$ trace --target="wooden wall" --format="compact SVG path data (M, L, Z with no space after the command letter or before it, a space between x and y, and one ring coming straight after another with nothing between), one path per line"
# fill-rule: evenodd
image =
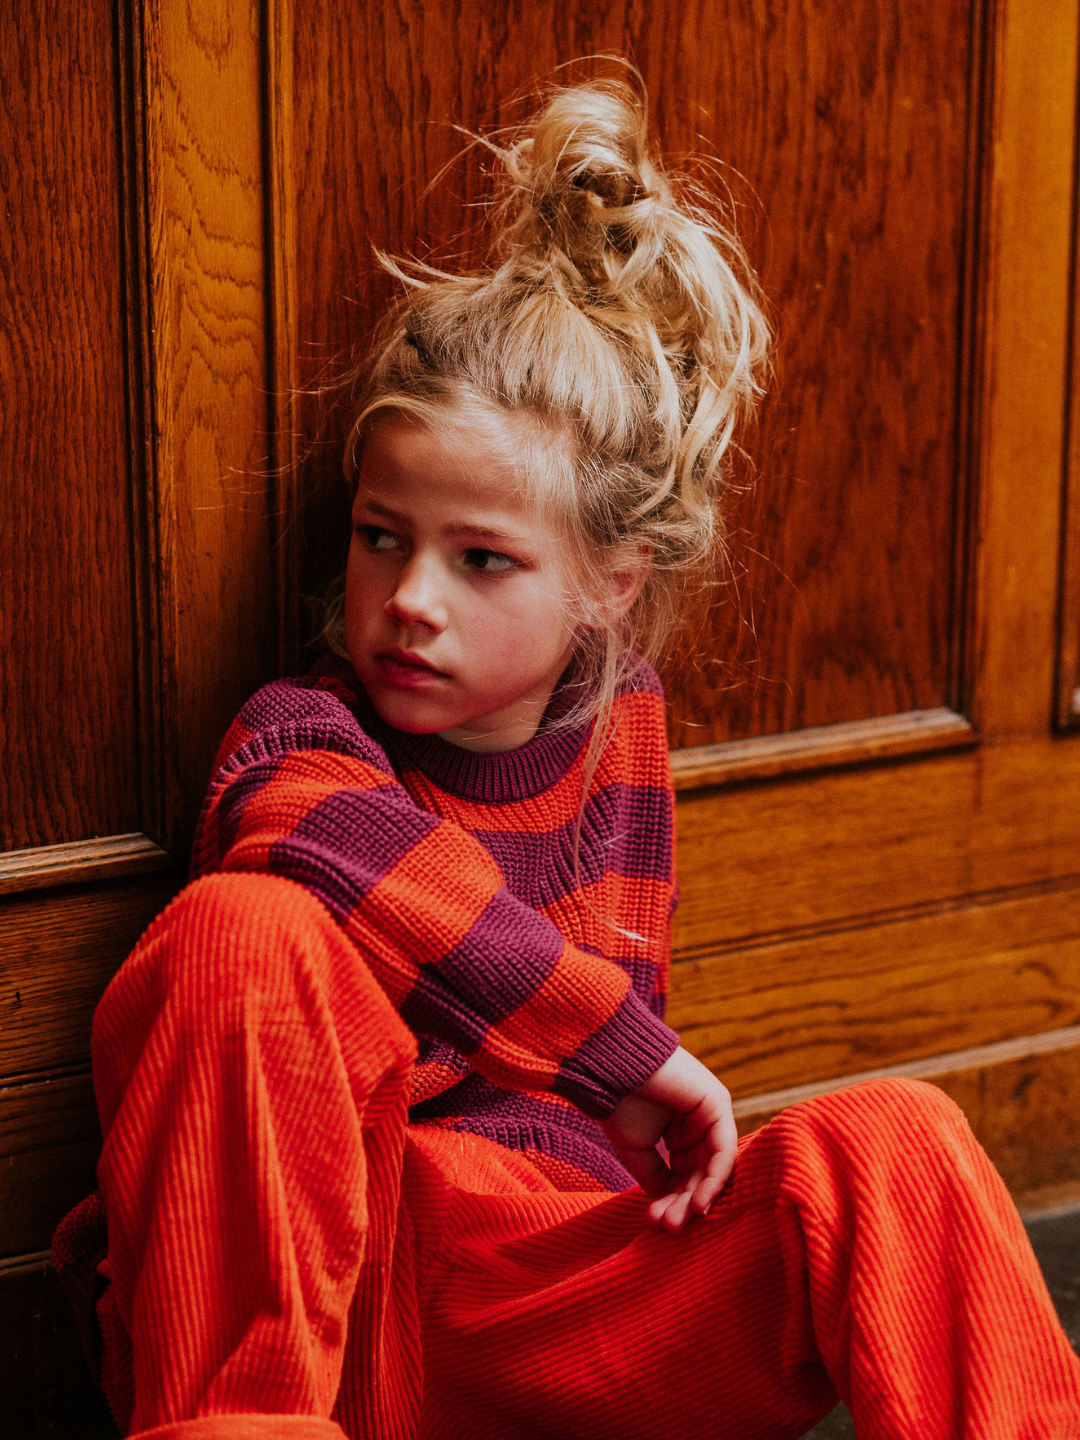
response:
M686 1040L733 1088L745 1128L802 1095L864 1073L914 1072L954 1093L1017 1193L1080 1180L1080 521L1073 212L1078 16L1075 0L871 0L565 5L488 0L346 8L325 0L98 0L79 9L31 0L0 13L0 394L0 629L6 681L0 692L0 1295L10 1297L7 1354L24 1344L27 1307L49 1305L40 1260L58 1216L92 1184L97 1141L88 1068L88 1022L98 995L141 929L183 881L186 849L215 746L233 711L260 681L299 665L307 632L302 603L339 565L345 537L338 415L313 396L349 346L361 347L388 289L370 249L475 256L485 167L450 124L485 130L524 114L534 82L577 56L619 50L641 66L664 148L701 171L715 155L779 326L778 374L730 504L732 567L702 599L668 665L682 888L671 1011ZM22 1404L19 1434L77 1434L60 1403L33 1401L21 1368L1 1365L0 1406Z

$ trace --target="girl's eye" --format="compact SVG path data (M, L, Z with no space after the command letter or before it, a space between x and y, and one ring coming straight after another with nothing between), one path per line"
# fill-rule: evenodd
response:
M517 562L511 557L501 553L481 548L469 548L464 553L463 557L466 565L477 572L488 575L500 574L516 568Z
M357 527L369 550L378 553L388 553L398 548L399 543L398 539L393 533L381 528L367 525Z

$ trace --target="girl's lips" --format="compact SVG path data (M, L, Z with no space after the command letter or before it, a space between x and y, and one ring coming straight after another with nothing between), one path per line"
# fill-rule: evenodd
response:
M424 687L447 677L427 662L402 652L386 652L375 656L376 664L382 677L389 683L402 688L413 689Z

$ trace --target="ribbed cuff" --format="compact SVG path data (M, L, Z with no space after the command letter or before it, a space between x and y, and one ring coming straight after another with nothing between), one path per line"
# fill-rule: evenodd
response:
M680 1045L678 1034L651 1012L635 991L630 990L619 1008L609 1021L587 1039L572 1056L562 1062L552 1090L570 1101L586 1114L597 1119L607 1118L622 1098L650 1078Z

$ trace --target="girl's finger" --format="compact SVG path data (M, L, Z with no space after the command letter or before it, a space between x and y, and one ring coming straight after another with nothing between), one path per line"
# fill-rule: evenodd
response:
M646 1210L646 1218L651 1227L658 1230L662 1228L665 1214L677 1197L676 1193L670 1192L653 1200Z
M672 1186L672 1178L670 1170L655 1148L620 1151L620 1157L634 1179L649 1196L656 1199L670 1193Z
M733 1137L732 1141L716 1151L711 1158L702 1179L695 1188L692 1202L694 1211L703 1215L719 1195L731 1174L737 1157L737 1137Z
M676 1194L664 1212L662 1223L665 1232L673 1235L678 1233L682 1230L691 1214L690 1210L691 1192L684 1191Z

